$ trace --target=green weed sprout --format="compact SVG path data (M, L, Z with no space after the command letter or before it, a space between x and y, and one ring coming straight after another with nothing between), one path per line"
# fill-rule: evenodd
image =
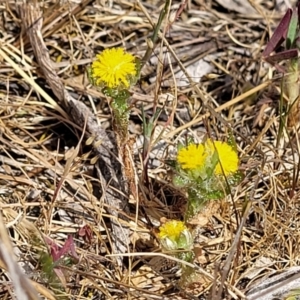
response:
M104 94L112 98L111 106L114 117L114 123L115 129L120 136L122 144L127 140L128 130L129 108L128 102L127 102L130 95L129 88L137 82L140 66L139 60L131 54L126 52L123 48L112 48L110 49L106 49L95 57L96 59L88 70L89 79L93 85L101 89Z
M287 105L285 105L287 118L288 122L287 123L288 127L292 127L299 123L300 107L300 101L299 94L300 96L299 83L299 62L300 34L300 4L299 0L295 7L288 9L278 25L266 46L262 54L265 61L275 66L278 71L288 75L284 76L283 85L283 91L287 96ZM287 66L283 67L277 64L282 61L287 61ZM283 44L284 50L273 54L272 54Z
M183 261L187 262L192 263L195 257L194 251L193 249L194 245L194 241L191 232L182 221L173 220L169 220L159 228L159 233L158 235L162 249L169 254ZM192 282L197 281L198 276L194 269L187 265L182 262L180 266L182 271L181 278L179 283L183 288L187 285Z
M239 180L238 167L239 160L236 150L230 145L224 142L208 139L205 143L199 144L190 143L187 147L180 145L178 150L177 159L177 174L174 178L175 185L181 187L186 188L188 196L188 204L185 219L187 221L198 213L203 207L207 201L220 199L229 193L231 187Z
M192 260L193 256L192 248L193 246L193 239L191 234L187 227L185 226L184 222L175 220L168 221L159 228L159 232L158 236L162 247L165 251L169 252L176 257L182 260L189 262Z
M40 252L40 256L39 261L41 267L43 278L49 285L58 298L63 300L68 298L64 296L67 283L66 277L69 277L68 272L63 270L62 266L71 266L77 263L79 259L75 249L75 244L72 236L70 234L62 247L54 242L46 236L44 238L47 245L50 251L44 252L45 251Z

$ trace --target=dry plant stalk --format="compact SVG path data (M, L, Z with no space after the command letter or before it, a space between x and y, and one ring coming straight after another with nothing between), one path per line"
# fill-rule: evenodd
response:
M32 300L36 300L40 299L37 294L37 293L28 279L19 266L14 258L13 253L13 249L8 235L6 229L6 227L3 221L2 213L0 213L0 267L7 270L14 286L14 291L17 299Z
M290 112L289 110L288 118L288 122L287 124L288 128L292 128L298 125L299 124L300 112L300 97L299 95L293 103L292 101ZM298 82L297 84L299 84Z
M120 225L118 218L123 218L129 212L126 182L123 168L119 158L118 148L114 134L108 133L98 125L96 118L85 104L71 97L53 68L49 54L44 42L41 29L42 29L43 20L42 13L38 4L23 4L19 6L22 23L28 36L39 66L42 70L47 82L60 102L68 112L71 118L80 128L84 128L84 124L86 124L86 138L93 138L93 147L99 159L97 163L97 170L103 189L103 197L108 211L111 216L112 230L113 252L118 253L124 253L128 251L129 237L129 229ZM122 264L122 258L120 257L116 260L121 267Z

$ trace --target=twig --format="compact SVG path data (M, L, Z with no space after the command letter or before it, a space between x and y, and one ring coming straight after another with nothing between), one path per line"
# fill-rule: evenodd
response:
M222 294L225 281L230 270L230 267L238 246L241 236L242 231L248 215L250 207L251 207L251 202L249 201L244 211L244 213L240 224L236 234L226 261L222 271L221 278L221 282L217 295L212 295L211 299L215 300L222 299Z
M17 299L32 300L39 300L37 293L28 279L23 273L13 256L14 252L8 235L6 229L6 227L3 221L2 213L0 213L0 268L3 268L7 270L10 276L15 289L15 294Z
M158 38L160 27L161 29L162 22L166 16L169 10L170 2L170 0L166 0L163 10L160 13L159 18L156 25L152 24L154 27L153 36L152 34L151 41L148 42L148 46L146 52L143 57L141 61L143 67L145 64L149 59L150 58L153 51ZM137 1L141 9L145 12L141 3L139 2L141 1Z
M113 252L118 253L123 253L128 250L129 238L129 230L115 221L120 216L119 212L128 212L125 182L121 163L118 158L118 149L116 145L116 140L114 134L108 134L104 129L99 126L95 117L85 104L72 98L66 89L52 66L48 51L44 43L41 31L43 21L42 14L38 5L30 4L22 4L20 7L20 15L26 31L28 35L38 63L48 83L56 97L65 108L74 122L82 128L86 125L86 138L93 137L93 146L97 156L99 157L97 168L98 174L104 191L103 196L104 200L108 206L107 210L114 218L111 219L112 227ZM117 260L120 267L122 264L122 259L120 256Z

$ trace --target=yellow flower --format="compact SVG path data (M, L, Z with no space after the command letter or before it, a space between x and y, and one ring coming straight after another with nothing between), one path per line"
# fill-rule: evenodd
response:
M208 170L211 166L212 158L216 150L217 152L219 161L216 166L214 170L214 175L223 175L223 171L226 176L237 171L238 167L238 158L237 154L229 144L218 141L213 141L209 139L203 144L191 144L186 147L179 150L177 156L177 161L180 165L182 169L195 170L200 170L201 168L204 170Z
M183 222L174 220L172 220L167 222L159 228L159 232L158 236L162 239L167 237L168 238L174 241L176 241L180 236L183 231L187 229Z
M178 152L177 156L177 160L180 164L183 170L184 169L188 169L192 170L197 169L202 166L205 162L207 157L207 154L203 145L201 144L197 145L195 144L191 144L184 148L180 149Z
M192 236L190 232L184 224L183 222L174 220L172 220L167 222L159 228L159 232L158 236L159 236L162 247L168 251L180 249L190 250L191 249L193 244L193 240Z
M211 155L213 155L216 150L218 154L218 159L219 161L216 166L214 172L217 175L223 175L227 176L237 171L238 167L238 156L237 154L231 146L226 143L219 141L213 141L209 139L210 140L207 140L204 146L205 146L206 152L210 154Z
M109 88L116 88L124 86L127 89L130 85L130 79L137 75L135 60L134 56L130 54L125 52L123 48L113 48L109 49L105 49L102 53L97 55L96 58L91 67L91 76L94 81L96 85L104 85Z

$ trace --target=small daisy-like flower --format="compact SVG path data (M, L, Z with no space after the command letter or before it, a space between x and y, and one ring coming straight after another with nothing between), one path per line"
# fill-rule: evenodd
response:
M159 229L159 234L158 234L160 238L164 238L167 237L174 241L178 239L179 238L181 233L186 229L186 227L183 222L174 220L171 220L162 225Z
M137 74L136 66L135 61L135 57L130 54L125 52L123 48L112 48L110 49L106 49L100 54L96 55L96 60L92 63L91 70L91 76L95 84L99 86L103 85L109 88L114 88L123 87L128 88L130 85L130 79L134 78Z
M219 161L216 166L214 170L214 175L223 175L223 170L225 177L237 171L238 167L238 158L237 154L229 144L218 141L213 141L209 139L203 144L191 144L186 147L179 150L177 156L177 161L180 165L182 169L195 170L202 168L209 168L210 160L213 158L213 154L217 151Z
M185 249L187 250L191 249L193 242L192 235L184 224L183 222L174 220L172 220L167 222L159 228L159 233L158 235L160 239L162 246L167 250Z
M207 154L203 145L201 144L197 145L195 144L191 144L184 148L180 149L178 152L177 157L177 161L181 166L182 169L188 169L192 170L197 169L202 166L205 162L207 157Z
M218 159L219 161L216 166L214 172L217 175L223 175L227 176L231 174L236 172L238 169L238 156L237 154L231 146L226 143L219 141L213 141L209 139L210 140L207 140L204 146L206 150L207 153L210 153L210 155L214 155L213 154L216 150L218 154Z

